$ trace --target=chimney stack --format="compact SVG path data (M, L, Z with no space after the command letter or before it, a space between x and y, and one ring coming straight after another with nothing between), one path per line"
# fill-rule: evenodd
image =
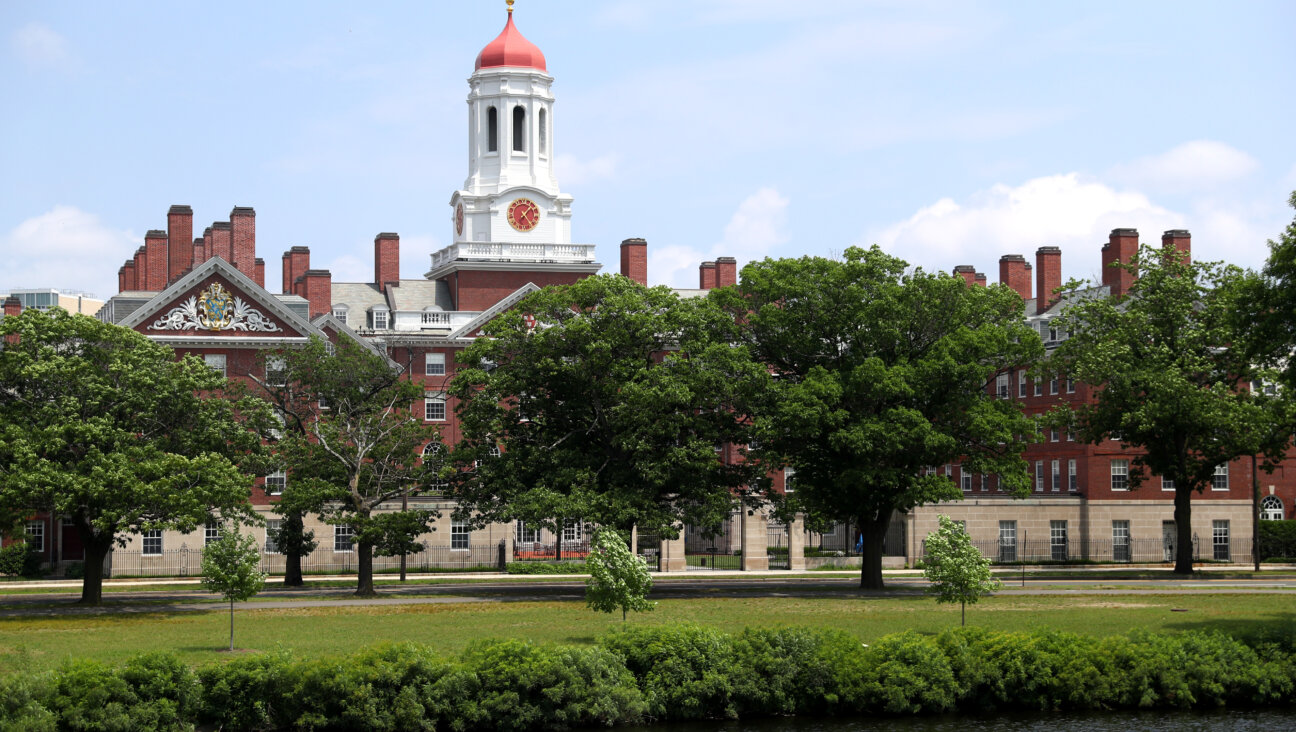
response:
M999 283L1011 288L1020 295L1024 301L1032 298L1031 265L1027 263L1024 256L1019 254L1009 254L1001 257L999 261Z
M149 282L147 260L145 247L141 246L137 250L134 256L135 270L135 282L137 290L147 291Z
M716 266L716 287L723 287L734 286L737 282L737 274L736 259L733 257L718 257L715 262Z
M1163 247L1168 247L1172 246L1178 252L1182 262L1185 264L1191 263L1191 238L1189 230L1168 230L1163 233L1162 242Z
M307 246L294 246L283 254L283 278L284 294L298 294L297 283L298 278L310 268L310 252Z
M147 264L147 284L146 289L150 291L160 291L166 288L167 283L168 269L167 254L168 256L167 233L161 230L148 230L145 237L145 248Z
M1110 294L1115 297L1125 296L1136 277L1136 273L1112 265L1117 262L1129 264L1138 252L1138 233L1136 229L1128 228L1118 228L1111 231L1108 242L1102 249L1102 283L1110 288Z
M192 245L193 253L191 266L186 271L190 271L205 261L205 251L204 240L201 238L195 238Z
M21 302L15 295L10 295L3 301L3 312L5 317L16 316L20 315L22 310Z
M302 296L309 301L309 312L311 320L331 311L331 271L325 270L306 269L300 276Z
M1059 248L1055 246L1042 246L1037 249L1035 270L1036 280L1036 312L1041 314L1057 302L1058 298L1054 291L1061 287L1061 253Z
M706 290L714 289L717 285L717 266L715 261L706 261L699 264L699 288Z
M380 291L385 292L388 284L399 283L400 277L399 235L395 233L386 232L376 235L374 242L374 280Z
M232 230L231 253L232 257L231 262L239 271L250 278L255 277L255 260L256 256L255 235L256 214L253 208L247 207L235 206L230 213L230 222Z
M232 227L232 223L228 221L214 222L212 226L212 239L207 254L208 258L220 257L232 265L234 264Z
M262 258L255 258L254 263L254 280L261 288L265 289L265 260Z
M119 267L118 278L118 293L123 292L127 290L126 281L125 267Z
M984 273L976 272L974 282L975 286L983 287L987 287L987 277Z
M969 287L975 285L976 275L975 268L971 265L956 265L952 274L963 278L965 282Z
M123 285L123 291L135 291L139 289L137 284L136 267L135 261L133 260L127 260L123 268L124 272Z
M168 246L168 270L167 285L171 284L180 278L184 272L194 265L194 252L191 242L193 238L193 216L192 207L185 205L172 205L167 216L168 228L167 232Z
M621 251L620 274L642 285L647 285L647 245L646 240L639 238L624 239L621 245Z

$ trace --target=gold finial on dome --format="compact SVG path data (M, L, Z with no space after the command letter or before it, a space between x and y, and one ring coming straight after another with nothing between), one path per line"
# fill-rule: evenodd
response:
M507 8L507 12L511 14L513 11L514 0L506 0Z

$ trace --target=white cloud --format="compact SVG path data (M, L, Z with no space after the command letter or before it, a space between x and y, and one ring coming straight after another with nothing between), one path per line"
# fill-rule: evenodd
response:
M124 230L115 230L105 225L94 215L67 205L58 205L46 213L27 219L0 238L0 248L6 260L6 279L0 282L0 289L55 287L90 291L103 298L109 297L117 292L116 271L143 242L141 237Z
M789 240L786 232L787 210L790 200L771 187L762 187L741 202L725 227L722 239L707 251L683 245L672 245L649 249L649 268L654 282L663 282L674 287L697 288L697 268L700 263L721 256L735 256L739 268L751 260L764 257L771 249Z
M594 181L615 178L616 168L620 158L619 154L613 153L607 154L587 160L581 160L571 154L556 154L554 172L563 185L579 185Z
M15 54L23 63L36 68L69 69L77 63L74 56L69 50L67 40L62 36L44 24L32 22L14 31L10 36L10 44Z
M1065 276L1091 277L1100 273L1099 251L1113 228L1139 228L1143 242L1158 243L1161 230L1185 227L1185 217L1152 202L1145 194L1134 191L1118 191L1102 183L1082 180L1077 173L1034 178L1016 187L1000 184L961 203L947 197L921 209L908 219L868 234L862 244L877 242L888 251L924 268L950 271L956 264L971 264L987 274L991 282L997 281L999 256L1019 252L1032 262L1035 248L1046 245L1062 247Z
M1158 191L1185 192L1206 190L1244 177L1259 169L1259 162L1248 154L1224 143L1210 140L1197 140L1182 144L1164 153L1141 158L1113 169L1110 175L1116 180L1134 186Z

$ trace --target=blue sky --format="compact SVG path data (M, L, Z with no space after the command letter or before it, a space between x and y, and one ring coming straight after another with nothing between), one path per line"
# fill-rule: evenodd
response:
M515 23L545 53L555 82L554 138L559 185L574 196L574 241L596 244L606 271L616 271L619 241L636 235L649 240L651 282L696 287L698 261L711 258L822 255L873 242L927 270L972 264L996 281L999 255L1060 245L1066 276L1093 277L1099 271L1099 249L1111 227L1135 227L1150 244L1167 228L1191 229L1195 256L1255 267L1292 214L1285 201L1296 185L1296 4L1288 2L789 2L785 0L660 0L633 2L518 0ZM422 276L430 253L450 241L450 194L462 185L467 165L466 81L477 53L505 24L504 0L406 3L173 2L0 3L0 83L7 101L0 123L0 289L56 285L113 295L117 269L176 203L194 206L196 231L242 204L258 210L258 254L268 260L267 282L277 283L279 255L292 245L310 245L314 266L331 268L337 281L372 279L372 237L383 230L402 234L402 276Z

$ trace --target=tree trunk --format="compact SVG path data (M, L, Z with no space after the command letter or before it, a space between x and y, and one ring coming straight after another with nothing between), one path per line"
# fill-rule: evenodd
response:
M965 600L960 602L961 608L961 627L966 627L966 604Z
M230 598L230 630L229 649L232 653L234 649L234 599Z
M103 565L111 546L111 539L105 540L88 537L82 531L82 538L84 553L84 572L82 596L78 604L85 605L101 605L102 597Z
M878 517L860 517L859 526L862 539L860 588L868 590L884 589L882 570L882 560L884 539L890 520L890 512L879 512Z
M302 555L285 555L285 575L283 585L293 587L300 587L304 585L302 570Z
M1177 540L1174 574L1193 574L1193 549L1191 519L1191 501L1192 489L1176 481L1176 490L1174 500L1174 517L1176 525Z
M355 549L357 553L357 563L358 581L356 595L366 597L375 595L373 576L373 547L372 543L360 541L355 543Z

